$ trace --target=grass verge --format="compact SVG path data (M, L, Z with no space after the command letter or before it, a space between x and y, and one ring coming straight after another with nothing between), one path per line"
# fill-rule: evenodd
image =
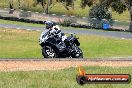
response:
M78 85L76 82L76 76L77 72L76 68L70 68L68 69L52 71L29 71L25 72L21 71L15 72L0 72L0 87L3 88L130 88L132 87L132 83L128 84L87 84L83 86ZM85 71L86 70L88 74L128 74L132 75L132 67L114 67L116 68L111 67L107 67L93 66L88 66L90 67L85 67Z
M39 27L43 27L45 25L41 24L36 24L30 23L20 22L14 21L4 20L0 19L0 23L3 24L13 24L25 26L30 26Z
M0 51L3 51L1 52L0 53L0 58L43 58L43 56L41 54L41 47L39 46L38 39L41 33L41 32L34 31L20 30L14 29L10 29L0 28ZM81 44L81 49L82 49L84 53L84 57L87 58L91 58L108 57L116 57L131 56L132 48L132 40L130 39L125 39L111 38L99 36L87 35L78 35L76 36L80 38L79 40Z

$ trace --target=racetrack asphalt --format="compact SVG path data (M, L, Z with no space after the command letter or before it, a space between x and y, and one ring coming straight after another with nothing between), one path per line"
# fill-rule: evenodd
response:
M83 34L90 35L98 35L102 36L111 37L125 39L132 39L132 33L126 32L108 31L98 30L86 29L82 29L84 30L74 28L70 29L68 28L64 28L63 27L62 32L67 33ZM0 27L5 28L11 28L20 29L33 30L40 31L44 30L44 27L39 27L29 26L25 26L13 24L0 24Z

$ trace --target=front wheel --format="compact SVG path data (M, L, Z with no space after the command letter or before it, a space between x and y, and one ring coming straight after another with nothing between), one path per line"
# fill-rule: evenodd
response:
M75 58L83 58L83 53L81 49L79 49L81 48L76 45L74 45L74 51L76 52L73 52L72 57Z
M78 47L78 53L76 54L76 58L83 58L83 54L82 50Z
M45 58L57 58L57 55L54 49L50 46L44 46L42 49L42 54L44 57Z

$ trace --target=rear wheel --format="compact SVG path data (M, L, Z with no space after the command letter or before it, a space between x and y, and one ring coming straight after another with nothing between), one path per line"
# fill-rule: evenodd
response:
M42 54L44 57L45 58L57 58L57 55L54 49L50 46L44 46L42 49Z

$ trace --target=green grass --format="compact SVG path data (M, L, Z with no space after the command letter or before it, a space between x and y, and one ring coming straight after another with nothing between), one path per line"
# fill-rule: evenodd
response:
M4 20L0 19L0 24L14 24L18 25L29 26L40 27L44 27L44 25L42 24L38 24L28 23L15 21Z
M116 13L118 12L112 11L112 18L120 21L129 21L130 20L130 16L129 11L126 11L121 14Z
M40 33L38 32L32 31L18 30L14 30L0 29L1 33L0 31L0 51L3 51L1 52L0 53L0 57L7 58L15 58L19 57L23 58L21 57L26 58L33 58L42 57L41 55L41 51L39 50L41 50L39 46L38 40Z
M0 28L0 51L3 51L1 52L0 53L0 58L42 58L41 51L41 47L39 46L38 39L41 33L42 32L30 31L22 30L10 29ZM78 35L76 36L80 38L79 40L81 44L81 49L82 49L84 53L84 57L87 58L91 58L108 57L116 57L131 56L132 48L132 40L122 39L114 38L110 38L98 36L90 35Z
M119 26L125 26L123 27L128 26L129 26L129 22L123 21L117 21L119 22L114 22L114 24L112 25Z
M0 0L0 8L2 8L9 7L8 2L8 0Z
M129 84L87 84L83 86L78 85L76 81L76 76L78 72L77 72L76 68L70 68L68 69L52 71L29 71L23 72L25 71L11 72L0 72L0 88L131 88L132 86L132 82ZM85 67L85 69L87 72L87 74L128 74L132 75L132 67L103 67L91 66L89 67Z
M132 54L131 55L132 50L131 43L132 45L132 40L126 40L128 39L123 40L123 39L110 38L98 36L88 35L90 36L86 35L82 35L84 36L80 36L81 47L83 50L85 58L86 57L97 57L95 58L102 57L120 57L127 56L131 56Z

